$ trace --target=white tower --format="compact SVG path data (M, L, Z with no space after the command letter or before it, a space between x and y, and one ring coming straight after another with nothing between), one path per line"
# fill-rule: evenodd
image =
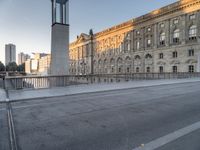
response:
M52 4L52 24L51 43L51 75L66 75L68 74L69 64L69 0L51 0Z

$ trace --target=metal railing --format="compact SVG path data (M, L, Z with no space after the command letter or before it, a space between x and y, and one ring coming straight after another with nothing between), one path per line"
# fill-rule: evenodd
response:
M149 80L170 79L174 79L193 78L200 77L200 73L135 73L131 74L105 74L85 75L80 75L74 76L70 75L58 76L30 76L10 77L5 77L5 89L11 90L28 89L38 89L42 88L61 87L65 87L71 85L85 84L102 83L123 82L138 80Z

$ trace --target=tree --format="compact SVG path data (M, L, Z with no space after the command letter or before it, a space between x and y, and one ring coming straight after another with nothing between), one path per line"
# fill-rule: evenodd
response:
M17 71L17 66L16 62L11 62L6 66L6 70L9 71Z
M20 72L25 72L25 63L22 64L17 66L17 71Z
M0 71L5 71L5 67L3 63L0 61Z

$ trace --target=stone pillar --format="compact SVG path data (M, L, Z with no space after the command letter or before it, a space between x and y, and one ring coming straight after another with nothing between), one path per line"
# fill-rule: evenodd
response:
M200 72L200 53L198 53L197 57L198 57L197 70L197 72Z
M181 44L185 44L186 42L186 30L187 32L186 25L186 15L182 15L181 18L181 28L180 32L182 32L181 37Z
M158 32L158 25L157 22L154 26L154 48L156 49L158 46L158 35L159 37Z
M167 20L166 23L166 29L165 27L166 35L166 46L169 46L170 44L170 20Z
M51 66L50 70L51 75L67 75L69 72L69 29L68 16L66 15L70 14L68 12L69 8L67 7L69 2L69 0L51 0L52 2L52 30L51 37ZM56 15L57 3L60 4L60 17L59 19L55 18L57 17ZM62 6L65 5L65 7Z
M197 24L197 40L199 44L200 42L200 21L199 23L200 16L200 12L197 12L197 21L198 19Z

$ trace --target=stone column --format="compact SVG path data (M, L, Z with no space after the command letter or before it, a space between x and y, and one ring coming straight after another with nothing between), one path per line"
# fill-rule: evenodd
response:
M187 32L186 25L186 15L182 15L181 18L181 23L180 21L181 25L181 31L180 29L181 35L181 44L185 44L186 42L186 30Z
M198 60L197 67L197 72L200 72L200 53L198 53L197 56Z
M200 21L199 23L200 16L200 12L198 12L197 15L197 21L198 19L197 24L197 40L199 44L200 42Z
M166 46L169 46L170 44L170 20L167 20L166 23L166 29L165 27L166 35Z
M154 49L157 49L158 45L158 24L157 22L154 26Z

